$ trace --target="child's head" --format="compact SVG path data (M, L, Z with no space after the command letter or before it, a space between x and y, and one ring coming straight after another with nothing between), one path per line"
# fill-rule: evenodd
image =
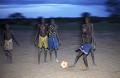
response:
M86 23L89 23L90 19L91 18L86 17L85 20Z
M6 24L5 27L6 31L7 30L10 28L8 24Z
M44 23L45 21L44 17L43 19L42 17L41 22Z
M54 19L51 19L51 24L54 24L55 23Z

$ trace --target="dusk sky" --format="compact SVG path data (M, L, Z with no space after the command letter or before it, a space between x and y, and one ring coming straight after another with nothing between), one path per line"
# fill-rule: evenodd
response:
M78 17L84 12L88 12L93 16L106 17L110 14L104 10L106 10L105 1L107 0L0 0L0 18L7 18L9 15L10 14L18 12L23 14L25 17L30 18L45 17L45 18L52 17Z

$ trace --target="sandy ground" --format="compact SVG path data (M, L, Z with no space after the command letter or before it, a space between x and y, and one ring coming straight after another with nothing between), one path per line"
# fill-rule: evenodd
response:
M1 45L0 48L0 78L120 78L120 35L119 37L120 32L101 31L99 31L95 32L96 39L97 43L97 49L95 52L95 58L97 65L98 66L93 66L92 63L91 57L89 54L88 59L90 70L86 71L83 71L85 68L82 58L82 56L79 60L76 66L77 67L72 68L62 69L60 66L61 61L65 60L66 61L67 61L69 65L73 65L72 64L76 55L76 53L72 50L74 50L79 47L79 31L59 31L59 34L61 42L62 45L60 47L58 51L58 56L59 62L56 62L54 58L54 52L53 55L53 61L50 61L49 57L49 53L48 52L47 61L49 62L44 63L43 60L43 54L42 52L41 63L39 64L37 64L37 48L34 47L33 43L34 35L34 31L28 30L21 30L17 31L14 31L17 38L20 44L20 46L17 46L14 42L14 49L12 53L13 57L13 62L12 64L8 62L8 60L4 54L2 47Z

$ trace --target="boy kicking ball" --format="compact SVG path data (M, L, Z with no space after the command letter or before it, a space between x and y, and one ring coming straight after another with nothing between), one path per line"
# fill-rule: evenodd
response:
M78 54L75 59L74 64L70 67L75 67L76 64L80 57L83 56L83 60L86 67L85 71L86 70L89 70L88 61L87 62L87 57L89 53L91 48L92 48L91 42L92 40L92 36L90 35L86 35L84 44L82 44L78 50L74 50L77 52L78 52Z

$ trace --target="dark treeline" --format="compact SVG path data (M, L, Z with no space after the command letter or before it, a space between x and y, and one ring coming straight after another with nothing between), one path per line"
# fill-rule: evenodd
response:
M16 25L32 25L37 24L40 20L36 18L27 18L15 19L11 19L7 18L5 19L0 19L0 24L6 23L14 25L18 24ZM52 18L55 19L56 22L64 23L69 22L81 22L81 24L84 20L84 18L80 17L82 18L65 18L59 17L61 18ZM111 22L111 20L113 24L114 23L118 22L119 24L120 20L112 21L116 19L112 19L108 17L91 17L91 21L94 23L97 23L105 21ZM50 18L44 18L48 21L45 22L48 22Z
M8 18L6 19L0 19L0 28L6 24L12 25L11 26L11 28L14 29L36 29L38 22L39 24L40 18L20 18L12 19ZM80 28L80 27L84 22L84 18L83 17L75 18L64 18L61 17L57 18L53 18L55 21L57 25L58 23L59 29L68 29L66 28L71 29L75 29ZM97 23L95 24L100 25L99 23L105 22L110 23L119 23L120 21L120 20L117 20L113 18L113 19L109 17L99 17L93 16L95 17L89 17L91 18L91 22L93 23ZM47 23L49 23L49 19L52 19L50 18L45 18Z

